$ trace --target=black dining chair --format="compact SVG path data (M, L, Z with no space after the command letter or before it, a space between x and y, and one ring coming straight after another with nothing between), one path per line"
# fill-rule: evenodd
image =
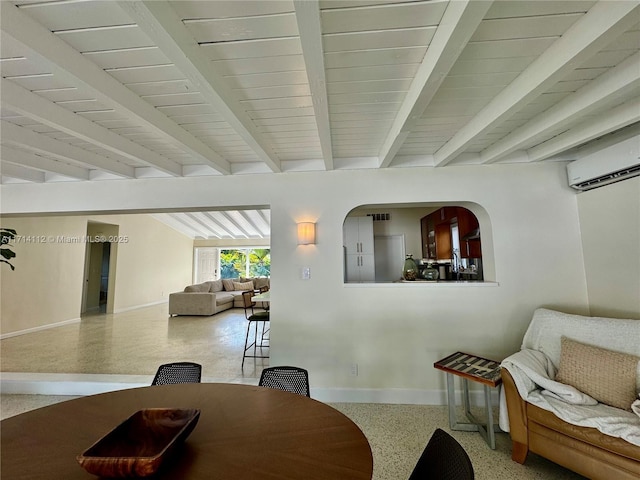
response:
M461 445L450 435L441 429L437 428L432 435L429 441L417 463L409 479L410 480L474 480L474 470L470 459L468 455Z
M262 349L270 347L268 338L269 330L266 326L270 319L268 311L255 311L256 303L250 299L256 294L252 291L242 292L243 304L245 312L245 316L248 321L242 361L242 369L246 358L269 358L269 355L264 355ZM253 342L249 342L250 331L252 324L254 327L254 335ZM261 332L258 331L258 325L260 322L262 327ZM253 354L248 353L253 347ZM260 352L256 351L260 347Z
M182 383L201 383L201 372L202 368L200 364L189 362L175 362L161 365L158 369L151 385L177 384Z
M287 366L276 366L263 369L259 382L259 386L277 389L305 396L310 397L309 381L307 370L299 367Z

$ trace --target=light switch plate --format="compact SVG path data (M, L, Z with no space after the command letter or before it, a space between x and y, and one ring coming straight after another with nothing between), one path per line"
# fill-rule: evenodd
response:
M303 267L301 273L301 278L304 280L308 280L311 278L310 267Z

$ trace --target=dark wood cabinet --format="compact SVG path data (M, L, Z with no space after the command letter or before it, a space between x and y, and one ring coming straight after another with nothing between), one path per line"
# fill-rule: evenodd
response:
M423 258L427 258L439 260L450 260L453 256L453 244L451 236L451 225L457 223L460 249L460 258L481 258L481 242L479 236L479 222L472 212L462 207L442 207L421 219L422 251Z
M458 206L456 215L458 227L460 247L460 254L461 258L479 258L482 256L481 251L481 242L479 236L479 224L477 219L473 213L466 209ZM467 237L472 236L472 238Z

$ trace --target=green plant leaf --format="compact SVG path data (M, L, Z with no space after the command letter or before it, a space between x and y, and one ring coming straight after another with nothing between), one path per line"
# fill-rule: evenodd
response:
M11 250L6 248L1 248L0 251L0 255L6 259L10 259L16 257L16 253Z

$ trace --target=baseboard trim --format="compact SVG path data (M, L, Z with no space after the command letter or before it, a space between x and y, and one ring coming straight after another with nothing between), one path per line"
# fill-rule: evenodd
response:
M168 299L164 299L162 300L144 304L118 309L114 309L114 314L126 312L143 308L162 304L167 303L168 303Z
M30 328L13 332L6 333L0 335L0 340L7 338L13 337L36 332L58 327L71 324L79 323L82 320L79 318L72 319L66 320L59 322Z
M4 394L78 395L92 395L117 390L149 386L153 379L153 375L128 375L80 374L22 373L1 373L0 378L0 391ZM433 405L447 405L446 390L385 389L359 389L311 387L311 398L328 403L363 403ZM257 385L258 379L238 378L234 379L202 378L203 383L235 383ZM470 403L475 406L484 405L484 395L482 391L470 391ZM493 406L498 406L498 394L497 389L492 395ZM456 393L457 403L461 404L461 391Z
M312 388L310 393L313 398L326 403L369 403L392 404L423 405L447 405L447 394L446 390L389 389L356 389L334 388ZM484 406L484 391L470 390L470 403L474 406ZM492 394L491 401L495 407L500 403L497 388ZM462 404L462 391L456 391L456 401L458 405Z

